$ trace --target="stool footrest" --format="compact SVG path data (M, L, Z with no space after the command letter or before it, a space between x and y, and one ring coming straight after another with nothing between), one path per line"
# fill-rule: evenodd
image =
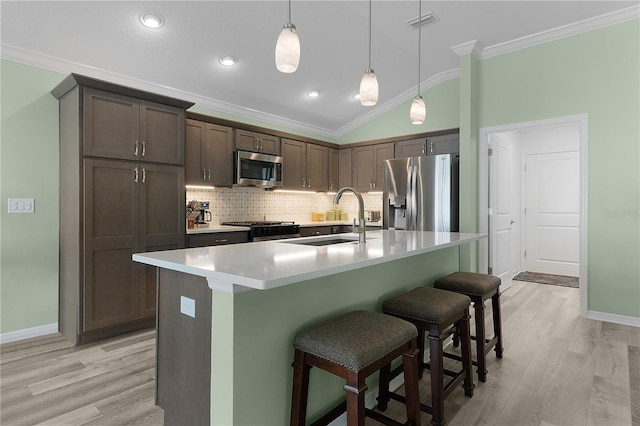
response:
M405 424L406 423L401 423L394 420L380 413L370 409L365 409L367 417L377 421L378 422L388 426L404 426Z
M403 395L397 394L399 393L389 391L389 398L401 403L406 403L406 399ZM434 415L433 414L432 409L433 408L423 403L420 403L420 410L428 414Z
M346 401L344 401L339 404L309 426L325 426L329 424L336 419L346 411Z

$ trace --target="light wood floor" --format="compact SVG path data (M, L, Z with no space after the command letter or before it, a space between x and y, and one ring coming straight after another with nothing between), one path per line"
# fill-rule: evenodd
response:
M453 425L591 425L640 426L640 329L578 318L578 289L514 282L514 286L501 297L505 347L504 358L497 361L492 351L488 359L488 376L486 384L477 382L473 398L466 398L461 388L450 395L445 406L447 423ZM42 425L163 425L163 411L154 405L154 331L147 331L76 348L57 335L0 345L0 424L4 426ZM429 374L421 381L421 400L429 399ZM402 413L403 407L391 400L388 414ZM422 425L429 425L430 416L423 414ZM379 424L368 419L367 426Z

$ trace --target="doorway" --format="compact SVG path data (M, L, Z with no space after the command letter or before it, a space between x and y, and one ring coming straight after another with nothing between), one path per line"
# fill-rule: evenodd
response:
M510 287L512 276L525 271L579 276L580 314L586 317L587 307L587 165L587 114L479 129L479 211L487 213L480 215L479 232L489 234L489 244L479 249L481 271L489 271L502 279L501 292Z

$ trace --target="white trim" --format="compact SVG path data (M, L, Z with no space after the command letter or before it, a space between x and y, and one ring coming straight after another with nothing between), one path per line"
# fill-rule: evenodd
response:
M451 50L455 53L460 56L466 55L471 53L475 58L480 59L485 48L478 40L473 40L468 42L464 43L451 47Z
M378 106L344 126L338 129L335 133L335 137L340 137L357 128L376 117L377 117L414 97L417 90L417 85L416 85L393 98L385 103ZM460 68L439 73L420 83L422 92L427 90L449 80L455 79L460 77Z
M488 213L488 157L487 153L489 134L496 133L572 123L578 123L580 131L580 214L579 225L580 229L579 278L579 294L580 316L587 317L588 313L588 225L588 114L583 114L546 119L527 122L481 128L479 132L478 175L479 181L478 185L479 209L479 233L488 234L488 220L486 220ZM480 271L487 271L488 265L488 245L479 245L479 265Z
M630 7L599 16L587 19L574 23L522 37L517 39L501 43L485 48L480 55L480 59L484 59L527 48L572 36L618 24L631 20L640 18L640 5L635 5Z
M607 322L636 327L640 327L640 318L636 317L627 316L614 314L606 313L595 311L587 311L586 317L589 319Z
M52 334L58 333L58 323L52 323L44 325L0 334L0 344L8 343L31 338L44 336Z

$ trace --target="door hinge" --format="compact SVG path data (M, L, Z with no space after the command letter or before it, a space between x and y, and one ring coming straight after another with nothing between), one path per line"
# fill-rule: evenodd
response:
M488 155L489 157L493 155L493 150L494 149L490 148L488 150Z
M525 249L524 254L525 259L527 254L526 250Z
M527 214L527 210L525 206L524 211L525 216Z
M490 276L493 272L492 271L492 267L488 267L488 273Z
M527 170L527 167L525 163L524 168L524 172L528 171Z

